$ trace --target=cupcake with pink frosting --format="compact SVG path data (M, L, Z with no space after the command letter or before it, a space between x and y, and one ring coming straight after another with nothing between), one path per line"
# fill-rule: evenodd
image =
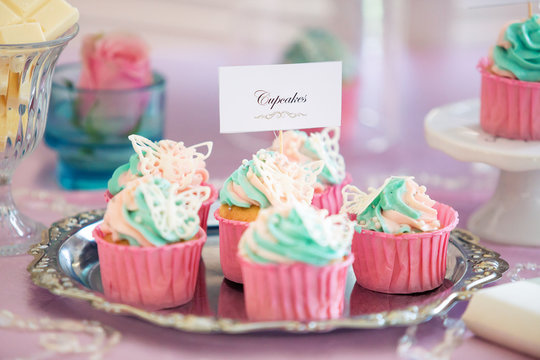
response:
M139 135L131 135L127 138L131 140L135 153L130 158L128 163L121 166L116 169L108 183L108 189L106 193L107 201L125 188L127 184L134 180L144 176L162 177L170 182L178 185L177 190L181 192L200 186L210 187L211 195L201 206L199 216L202 227L206 232L209 209L212 203L217 199L218 193L212 185L208 183L209 175L204 160L210 156L212 149L213 142L206 142L187 147L183 143L170 140L162 140L158 142L153 142Z
M345 215L335 215L327 216L327 210L319 210L305 203L293 203L285 205L280 205L261 210L257 219L251 223L242 236L238 248L238 252L244 284L244 293L247 317L254 321L293 320L303 321L333 319L341 316L344 308L344 300L347 271L353 260L350 249L354 225Z
M93 234L97 243L101 275L104 293L108 299L132 305L155 309L175 307L188 302L192 299L195 290L202 248L206 240L206 234L200 227L198 212L202 202L210 196L210 188L199 186L182 192L178 192L179 184L168 182L165 178L142 177L127 184L124 190L115 195L108 203L103 222L94 229Z
M540 76L540 15L535 15L523 21L516 21L508 24L502 29L497 42L493 48L489 57L481 59L478 67L482 76L480 123L483 130L492 135L511 139L524 140L540 140Z
M334 128L326 128L319 132L313 132L309 134L302 131L292 130L284 132L282 141L275 139L270 149L274 151L280 151L282 146L283 154L291 161L301 164L305 164L322 159L324 166L318 176L315 185L315 191L312 202L315 207L328 210L330 214L338 214L342 205L342 188L351 182L352 178L345 170L345 162L343 157L339 152L340 127Z
M358 284L368 289L381 292L402 294L429 291L441 285L445 277L447 246L450 232L457 225L458 219L457 212L449 206L433 201L426 193L426 188L415 183L412 177L389 177L379 189L371 189L367 194L350 185L343 189L344 204L341 211L355 217L357 226L352 243L352 251L355 256L353 267Z
M223 272L226 278L237 283L242 283L242 275L236 255L239 239L250 223L256 219L260 210L275 205L297 202L311 204L314 192L314 183L323 166L322 160L302 165L290 161L283 155L272 151L260 150L249 160L244 160L242 164L225 182L220 192L221 207L213 214L219 223L220 243L220 261Z

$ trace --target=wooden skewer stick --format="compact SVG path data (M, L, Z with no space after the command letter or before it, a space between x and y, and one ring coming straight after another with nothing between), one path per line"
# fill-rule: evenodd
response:
M533 5L531 1L529 1L528 4L528 16L529 18L533 16Z
M283 130L279 130L279 142L280 154L283 154Z

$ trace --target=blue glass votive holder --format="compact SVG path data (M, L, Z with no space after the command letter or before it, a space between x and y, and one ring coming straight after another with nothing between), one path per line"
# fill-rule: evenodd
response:
M59 153L56 173L58 181L63 188L77 190L105 189L109 178L117 167L128 162L129 158L134 152L128 137L131 134L138 134L156 142L163 137L165 102L165 79L158 73L153 72L153 84L144 87L118 90L99 90L81 89L76 87L80 72L80 64L68 64L58 66L53 77L47 124L45 131L45 143Z

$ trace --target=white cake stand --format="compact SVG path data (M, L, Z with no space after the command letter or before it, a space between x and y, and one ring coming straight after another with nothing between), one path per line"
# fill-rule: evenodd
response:
M479 100L468 100L433 109L425 118L425 136L429 145L444 152L461 161L486 163L500 169L499 181L493 197L471 216L467 225L469 230L486 240L502 244L532 246L540 247L540 141L530 142L496 138L482 131L479 122Z

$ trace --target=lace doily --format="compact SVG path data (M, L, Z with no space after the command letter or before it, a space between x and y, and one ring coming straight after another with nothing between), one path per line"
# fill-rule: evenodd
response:
M40 332L39 341L40 346L45 350L38 353L16 358L20 360L58 359L59 355L75 354L88 355L88 359L95 360L102 359L105 352L120 341L122 335L117 331L96 321L92 321L84 320L80 321L72 320L43 318L35 319L25 319L18 316L7 310L0 310L0 328L18 331L23 331ZM90 337L90 341L86 340Z

